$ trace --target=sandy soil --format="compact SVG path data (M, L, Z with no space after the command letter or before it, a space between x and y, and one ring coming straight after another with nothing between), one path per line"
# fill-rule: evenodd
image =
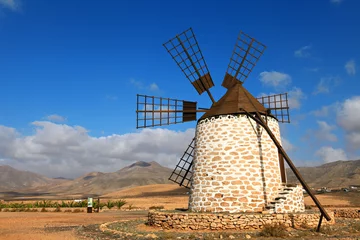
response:
M122 212L118 211L114 212L110 212L94 213L90 214L86 213L42 213L38 212L33 213L23 212L0 212L0 240L18 240L22 239L33 240L52 240L56 239L69 240L78 239L73 230L83 225L96 224L124 219L133 219L144 218L147 216L145 212L135 214L132 212Z
M326 195L316 195L317 199L319 200L322 205L326 205L341 206L349 206L351 205L349 201L348 200L336 198L336 196ZM310 196L306 196L304 199L306 205L315 205L315 204L311 198Z

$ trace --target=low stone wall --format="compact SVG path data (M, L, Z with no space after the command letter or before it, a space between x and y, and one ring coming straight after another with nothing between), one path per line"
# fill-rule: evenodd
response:
M332 210L334 211L335 217L344 218L360 218L360 208L356 209L336 209Z
M239 230L248 229L252 230L261 229L266 224L283 224L288 227L298 228L299 227L316 227L319 221L320 213L318 212L283 214L262 214L258 213L250 214L243 213L239 214L229 213L191 213L175 212L149 211L148 220L148 225L159 227L166 229L191 230L221 230L234 229ZM323 220L322 225L335 224L334 214L333 212L328 212L332 220L330 221Z

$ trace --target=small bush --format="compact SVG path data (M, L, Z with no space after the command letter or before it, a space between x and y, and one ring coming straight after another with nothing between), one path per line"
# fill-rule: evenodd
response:
M287 232L286 227L284 224L275 224L271 225L269 224L265 224L263 228L259 234L261 235L259 236L270 237L283 237L287 236Z
M153 209L158 210L164 209L164 206L152 206L150 207L149 208L149 209Z
M72 212L72 210L70 209L65 209L64 212Z
M118 208L119 209L128 202L124 201L126 200L119 199L121 200L116 201L115 204Z
M305 209L310 209L308 210L312 209L312 206L308 205L305 205Z
M34 208L30 210L32 211L30 212L38 212L38 209Z
M109 209L113 208L115 205L115 203L113 201L109 200L108 200L106 204L106 207Z

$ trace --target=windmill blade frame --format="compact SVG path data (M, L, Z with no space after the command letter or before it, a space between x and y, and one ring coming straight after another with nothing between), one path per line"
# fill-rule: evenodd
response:
M286 93L281 93L283 94L279 94L264 96L258 97L256 98L264 107L270 111L271 115L275 116L279 122L284 123L290 123L289 105L288 102L288 94Z
M191 27L185 31L177 35L165 43L163 45L179 67L186 77L191 83L200 96L205 90L208 94L213 104L215 101L209 90L214 84L205 60L199 46L196 38Z
M169 180L174 182L178 184L183 187L190 188L191 181L193 172L192 171L191 167L192 168L194 156L195 142L195 138L193 138L191 142L188 146L169 178Z
M196 113L206 111L204 110L197 110L197 102L174 99L159 97L137 94L137 107L136 114L137 116L136 121L137 125L136 128L143 128L181 123L191 121L195 121L197 118Z
M248 35L241 31L238 35L226 73L223 81L222 86L228 89L232 87L237 81L244 83L247 78L253 69L265 50L266 46Z

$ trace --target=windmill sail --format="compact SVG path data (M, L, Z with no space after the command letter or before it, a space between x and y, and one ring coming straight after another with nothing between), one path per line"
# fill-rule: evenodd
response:
M288 101L288 97L287 93L282 93L284 94L279 94L266 96L258 97L257 99L266 109L270 110L270 113L277 118L279 122L286 123L290 123L289 108Z
M169 178L169 180L170 180L178 184L187 188L190 188L191 181L192 175L192 167L194 155L195 142L195 138L193 138L192 142L191 142L186 150Z
M142 128L158 126L174 124L197 120L196 119L197 103L195 102L167 98L157 97L137 94L137 99L137 128Z
M163 44L163 45L175 61L187 78L192 84L196 90L200 95L206 91L209 95L212 101L215 102L212 96L209 91L210 88L214 86L214 84L209 71L206 63L201 51L199 47L195 36L191 28L185 31Z
M262 55L266 48L266 46L256 40L248 35L240 31L233 52L223 81L222 86L228 89L235 85L236 81L244 82Z

